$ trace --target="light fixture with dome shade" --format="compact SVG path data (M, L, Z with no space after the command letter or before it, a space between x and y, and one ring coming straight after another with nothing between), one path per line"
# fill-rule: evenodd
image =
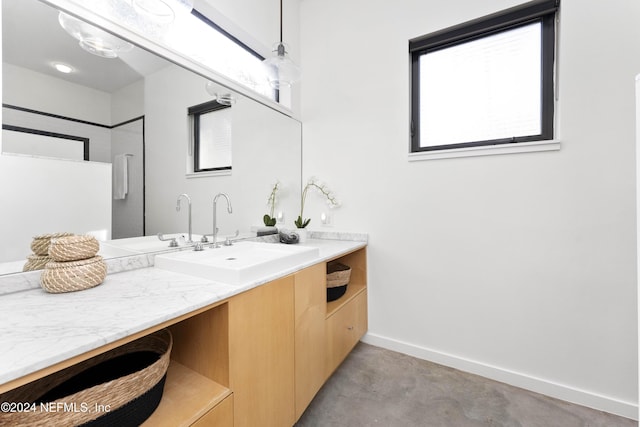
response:
M236 99L232 94L228 93L223 93L225 94L218 93L219 87L212 81L208 80L205 85L206 92L214 97L215 101L222 105L230 106L236 103Z
M264 60L263 64L267 72L267 78L271 86L275 89L279 89L285 87L289 87L294 83L300 80L301 74L300 68L289 58L286 46L283 42L283 27L282 12L283 8L282 4L282 0L280 0L280 41L274 45L273 52L276 54Z
M85 50L95 55L105 58L117 58L120 52L127 52L133 49L133 45L109 33L65 13L61 11L58 16L58 20L62 28L73 37L79 41L79 45Z

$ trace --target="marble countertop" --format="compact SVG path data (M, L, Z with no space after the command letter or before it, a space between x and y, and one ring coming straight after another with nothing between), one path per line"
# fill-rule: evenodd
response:
M38 288L0 296L0 335L2 342L2 351L0 355L0 385L146 329L223 300L277 278L282 277L314 264L332 259L365 246L367 241L312 239L301 245L318 247L320 253L317 259L240 286L235 286L171 272L153 267L140 268L108 275L101 285L78 292L59 294L49 294Z

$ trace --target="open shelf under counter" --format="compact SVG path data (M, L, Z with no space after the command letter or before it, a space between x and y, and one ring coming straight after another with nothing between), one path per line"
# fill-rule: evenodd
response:
M179 363L172 360L169 366L162 399L157 409L141 426L146 427L163 427L191 426L204 417L210 416L211 410L233 395L231 390L201 375Z
M326 318L329 318L357 296L367 288L367 264L366 247L329 260L327 264L334 262L338 262L351 268L350 280L344 295L336 300L327 303L326 310Z
M349 283L346 291L344 295L336 300L327 303L326 312L326 318L328 318L341 309L341 308L366 289L366 285L361 282L357 282L353 283Z

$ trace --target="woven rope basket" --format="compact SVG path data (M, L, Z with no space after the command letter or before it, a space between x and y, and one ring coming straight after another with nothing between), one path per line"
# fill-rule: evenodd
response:
M336 262L327 264L327 269L326 284L327 288L332 288L346 285L349 283L351 272L351 268L343 264Z
M101 256L96 256L90 259L72 262L51 262L47 263L44 270L41 275L40 280L41 287L47 292L54 293L72 292L87 289L96 286L104 281L107 273L107 267Z
M49 247L52 239L56 239L69 236L73 236L73 233L65 232L61 232L59 233L45 234L34 237L31 244L31 249L35 255L45 256L48 254Z
M51 257L47 255L43 256L39 255L31 255L27 257L27 261L24 266L23 269L24 272L36 270L40 270L44 269L46 264L52 261Z
M172 346L172 337L168 330L164 329L40 379L0 395L0 402L8 402L37 403L34 411L12 412L0 412L0 426L29 427L76 426L88 423L92 425L139 425L156 409L162 390L156 402L151 402L152 408L142 408L147 411L142 417L131 408L132 404L139 403L145 394L158 386L162 387L169 363ZM149 365L130 374L111 379L104 372L106 362L113 362L116 358L130 355L137 352L150 352L158 355L158 359ZM91 368L104 375L107 381L51 401L47 399L47 393L54 396L62 394L60 390ZM66 408L70 410L42 411L39 401L56 408ZM108 405L109 412L99 411Z
M52 239L51 244L49 247L49 255L54 259L52 260L62 262L69 261L74 261L88 259L96 256L99 250L99 243L95 237L88 235L82 236L70 236Z

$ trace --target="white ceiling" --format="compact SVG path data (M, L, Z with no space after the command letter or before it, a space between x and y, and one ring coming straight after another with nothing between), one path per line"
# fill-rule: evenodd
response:
M115 59L106 59L88 53L79 46L78 42L65 32L58 23L58 12L53 8L36 0L2 0L2 49L3 61L102 91L111 93L138 80L148 74L168 65L167 61L137 47ZM71 74L64 74L57 71L50 65L55 62L60 62L72 66L76 71Z

